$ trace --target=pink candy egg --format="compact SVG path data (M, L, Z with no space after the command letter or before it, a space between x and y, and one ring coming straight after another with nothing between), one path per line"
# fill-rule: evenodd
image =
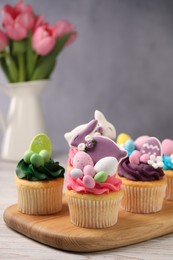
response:
M95 187L95 180L89 175L85 175L83 178L83 183L86 188L90 188L91 189Z
M143 144L149 139L149 136L145 135L143 136L141 136L136 139L134 143L137 149L140 149Z
M139 151L135 150L136 151L133 151L131 155L129 157L129 162L132 164L139 164L140 163L140 159L141 153Z
M142 154L140 158L140 162L147 163L150 158L149 154Z
M94 164L92 159L86 152L80 151L78 152L77 152L73 158L73 167L76 168L83 170L83 169L86 165L90 165L93 166Z
M92 178L95 174L95 171L93 166L89 165L86 165L83 170L84 175L90 175Z
M164 155L168 156L172 154L173 154L173 140L169 139L166 139L162 141L162 150Z

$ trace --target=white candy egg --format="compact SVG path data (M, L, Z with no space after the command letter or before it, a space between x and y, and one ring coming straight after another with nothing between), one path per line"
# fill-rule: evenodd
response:
M118 160L114 157L105 157L101 159L95 164L94 169L97 172L103 171L107 172L108 175L111 176L115 175L118 165Z
M73 178L77 179L78 178L82 178L83 177L83 173L81 169L75 168L73 168L70 173Z

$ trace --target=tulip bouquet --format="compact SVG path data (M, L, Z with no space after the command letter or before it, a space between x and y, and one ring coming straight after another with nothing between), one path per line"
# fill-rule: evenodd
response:
M29 4L24 4L22 0L19 0L15 6L7 5L3 6L2 11L2 30L0 30L0 64L9 82L19 82L44 79L49 78L56 64L57 57L64 48L66 46L73 42L76 38L77 34L73 25L66 20L62 20L53 25L49 25L42 16L37 16Z

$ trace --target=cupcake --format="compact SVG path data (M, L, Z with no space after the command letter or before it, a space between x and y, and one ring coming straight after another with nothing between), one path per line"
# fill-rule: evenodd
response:
M94 114L94 117L96 121L97 119L97 123L95 127L90 135L90 136L95 134L107 137L113 140L115 140L116 134L116 130L114 126L109 122L107 120L103 114L103 113L97 110L96 110ZM78 150L78 147L73 147L71 146L71 142L74 137L75 136L85 128L87 124L83 124L79 126L78 126L72 130L72 131L65 134L64 136L69 146L70 146L68 156L68 165L67 169L70 169L72 166L72 161L75 154Z
M71 146L78 149L71 162L71 167L68 171L65 180L66 189L65 193L69 209L71 222L77 226L87 228L104 228L112 226L117 223L119 206L124 193L121 188L121 180L115 177L116 171L118 166L118 162L128 154L124 151L120 150L119 148L110 138L96 134L92 134L98 124L97 120L91 120L76 136L75 134L70 143Z
M30 150L26 151L22 159L18 163L16 169L16 182L18 198L18 202L17 207L20 212L31 215L46 215L55 213L59 212L62 208L62 191L64 179L64 173L65 171L63 167L59 165L59 162L54 162L51 158L52 147L51 142L48 136L44 134L40 134L34 137L30 145Z
M165 199L168 200L173 200L173 140L168 139L164 139L166 140L163 140L162 145L163 157L162 155L163 165L164 163L163 168L165 175L167 183L167 186L165 195Z
M166 187L166 181L162 167L163 167L161 147L159 140L151 136L146 142L141 145L140 151L135 150L130 156L122 160L119 165L118 170L118 174L122 182L122 187L124 192L124 196L121 203L121 207L125 210L130 212L139 213L152 213L160 211L162 208Z

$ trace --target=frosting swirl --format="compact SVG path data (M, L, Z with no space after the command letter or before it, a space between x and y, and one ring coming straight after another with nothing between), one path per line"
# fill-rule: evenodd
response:
M84 186L83 181L79 178L75 179L71 176L69 172L68 171L66 178L65 183L68 190L73 190L77 192L90 193L98 195L105 193L109 193L111 191L117 191L121 190L121 187L122 181L114 176L110 177L110 175L104 183L98 182L97 181L94 188L88 188Z
M73 165L72 162L73 158L78 151L78 149L76 148L71 147L69 150L68 159L68 165L72 166Z
M31 163L27 164L23 159L21 160L20 160L16 168L16 175L21 179L25 179L29 181L52 180L58 178L64 178L64 174L65 170L62 166L59 165L59 162L54 162L54 161L50 159L47 163L44 164L44 166L36 167L32 164Z
M129 162L129 158L124 158L120 163L118 169L118 173L120 177L124 177L130 180L135 181L146 181L161 180L164 175L164 174L161 168L158 168L156 169L150 165L149 164L140 162L140 164L134 164Z

